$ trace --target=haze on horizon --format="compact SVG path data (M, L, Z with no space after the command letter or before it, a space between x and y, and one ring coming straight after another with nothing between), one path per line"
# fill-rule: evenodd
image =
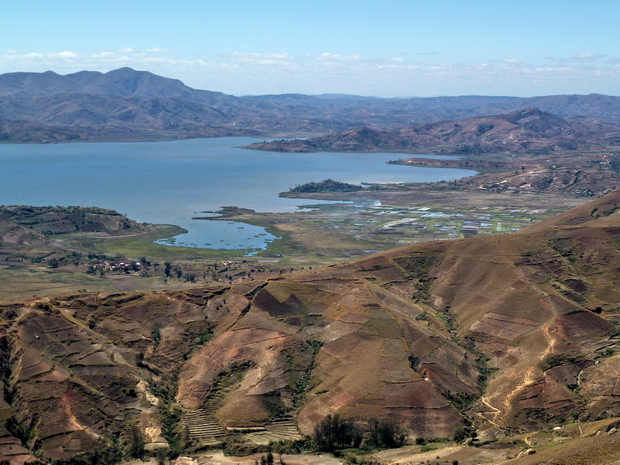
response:
M373 0L309 0L293 3L282 0L253 1L239 0L235 2L183 0L173 3L159 0L123 2L116 0L88 4L74 0L29 0L6 5L0 23L0 73L27 71L41 72L51 70L63 75L83 70L106 71L126 66L181 80L191 87L236 95L296 93L312 94L341 93L383 97L482 95L507 95L525 97L540 95L601 93L620 96L620 39L615 22L620 15L620 2L603 0L597 2L534 0L507 3L484 0L461 1Z

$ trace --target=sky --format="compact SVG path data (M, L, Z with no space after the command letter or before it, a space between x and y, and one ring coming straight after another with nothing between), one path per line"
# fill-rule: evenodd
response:
M504 95L524 97L543 95L599 93L620 96L620 2L616 0L522 0L518 1L478 0L230 0L105 0L22 0L5 4L0 15L0 74L19 71L40 72L50 70L63 75L83 70L105 72L127 66L183 81L191 87L239 95L297 93L312 94L339 93L384 97L419 97L473 95Z

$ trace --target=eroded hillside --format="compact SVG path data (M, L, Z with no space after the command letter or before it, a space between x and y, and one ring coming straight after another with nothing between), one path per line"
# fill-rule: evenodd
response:
M620 399L616 384L620 361L618 346L620 243L620 191L511 235L425 243L378 254L352 263L296 272L264 281L180 291L107 294L84 293L2 306L2 341L4 396L0 453L17 463L37 457L61 459L98 449L130 448L136 431L141 431L149 449L216 443L234 434L238 440L262 443L311 433L316 423L332 412L361 420L388 417L408 430L410 437L452 437L456 429L477 430L479 439L502 436L574 420L583 421L620 416Z

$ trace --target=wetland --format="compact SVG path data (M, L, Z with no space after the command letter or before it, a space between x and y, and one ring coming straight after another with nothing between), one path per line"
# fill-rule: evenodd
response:
M0 187L0 203L7 205L29 205L94 206L116 210L139 224L152 225L141 230L102 233L79 228L73 231L58 231L36 245L12 245L5 239L0 255L0 274L5 284L0 291L2 301L81 290L102 291L191 287L197 283L236 282L267 278L295 268L320 266L359 258L381 251L413 243L511 233L589 200L583 197L560 195L556 192L496 192L476 188L475 184L486 176L467 169L388 164L394 153L276 153L251 151L237 148L251 141L248 137L136 143L90 143L0 146L0 162L5 180ZM339 192L297 192L296 186L328 179L365 186L362 190ZM151 261L154 266L138 269L118 266L124 259L125 263ZM455 157L435 156L430 159L451 161ZM173 263L173 268L165 268L163 263Z
M217 211L224 206L232 205L257 211L275 213L296 211L302 202L296 199L278 197L278 193L296 185L330 177L346 182L415 183L460 178L473 175L476 171L460 169L413 168L386 164L392 154L381 153L365 154L344 153L294 154L247 151L237 147L253 142L250 138L230 137L213 139L198 139L164 142L120 143L92 143L17 145L7 144L0 146L0 164L4 180L0 188L0 205L68 205L95 206L114 209L136 221L176 225L188 231L167 244L216 249L262 249L276 237L266 234L262 228L236 224L191 220L205 211Z

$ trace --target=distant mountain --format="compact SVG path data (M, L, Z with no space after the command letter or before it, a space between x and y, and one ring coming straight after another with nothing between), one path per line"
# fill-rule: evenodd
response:
M379 111L374 116L378 118L398 117L405 118L406 112L411 119L410 123L433 121L444 119L453 119L501 113L533 107L563 117L598 118L608 120L620 120L620 97L597 94L583 95L563 95L526 98L503 96L469 96L447 97L413 98L409 99L365 97L351 95L333 94L310 96L299 94L284 94L247 97L267 102L298 104L319 108L343 109L348 108L364 108Z
M64 76L52 72L38 73L13 73L0 75L0 125L0 140L9 141L122 140L166 139L190 137L211 137L235 135L255 135L259 133L245 128L235 128L228 116L208 104L218 102L234 101L235 97L220 93L190 89L180 81L166 78L147 72L122 68L108 73L85 71Z
M51 71L40 73L25 72L11 73L0 75L0 97L13 96L53 95L69 93L127 96L134 95L146 97L179 97L202 102L213 101L222 97L235 98L221 93L193 89L185 85L179 80L162 77L146 71L138 71L125 67L105 73L90 71L83 71L62 76Z
M335 94L312 96L300 94L289 94L237 97L217 92L193 89L180 81L129 68L122 68L105 73L88 71L62 75L49 71L42 73L9 73L0 75L0 120L0 139L7 141L21 141L66 140L49 134L49 128L39 131L38 125L57 126L58 131L66 132L66 126L76 127L77 138L81 140L109 140L101 135L123 138L122 134L133 134L131 140L160 138L167 139L231 135L335 133L361 126L385 130L437 121L460 119L497 114L532 107L563 117L594 118L609 121L620 121L620 98L596 94L528 98L476 96L392 99ZM27 137L20 137L21 132L6 127L15 126L15 120L28 122Z
M500 153L517 153L528 151L574 150L585 144L606 144L620 140L620 125L595 123L587 121L570 121L535 108L526 108L504 114L456 120L441 121L412 126L396 130L379 130L366 127L356 128L339 133L306 139L277 140L252 144L246 148L261 150L292 152L343 151L412 151L425 148L441 149L445 152L466 154L491 152Z

